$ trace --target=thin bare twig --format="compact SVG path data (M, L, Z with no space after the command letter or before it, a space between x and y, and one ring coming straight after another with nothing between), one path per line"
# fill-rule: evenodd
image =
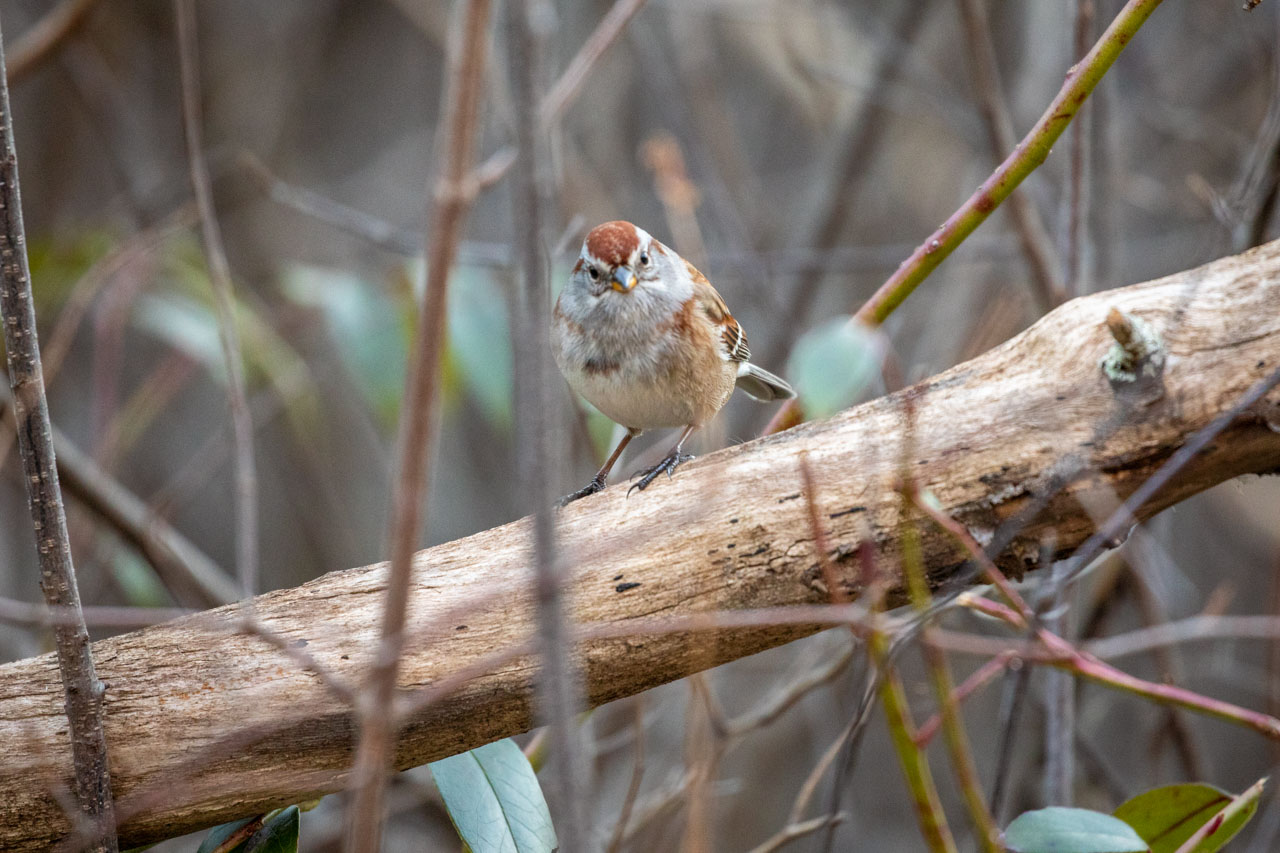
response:
M772 699L753 710L728 721L726 728L727 734L732 737L741 736L751 731L771 724L812 691L835 680L848 666L855 656L855 645L849 644L839 654L819 668L802 676L780 690Z
M1270 97L1267 113L1258 130L1254 145L1242 165L1242 172L1229 198L1227 207L1234 215L1232 245L1239 251L1259 245L1266 241L1267 231L1280 196L1280 96L1280 56L1273 51L1270 59L1272 68ZM1280 15L1273 14L1272 39L1280 37Z
M1089 207L1088 176L1091 166L1091 123L1092 103L1082 105L1079 115L1072 125L1069 143L1070 156L1068 182L1068 219L1066 248L1067 282L1068 292L1075 297L1087 292L1088 229ZM1076 0L1076 13L1073 31L1073 60L1079 61L1084 58L1092 37L1094 18L1094 0Z
M795 823L790 823L777 832L774 836L752 849L751 853L771 853L782 848L792 841L797 840L818 831L833 827L844 821L848 816L841 812Z
M539 105L539 120L543 130L561 118L565 112L577 97L590 72L620 36L628 24L644 5L645 0L617 0L578 51Z
M327 223L390 251L409 256L417 255L421 249L419 235L396 227L389 222L350 207L306 188L289 184L270 171L260 159L250 152L241 152L237 161L275 202L299 211L311 218Z
M633 767L629 785L617 818L614 830L606 849L607 853L615 853L621 846L643 779L645 768L645 742L646 738L645 711L646 702L644 696L635 697L634 706L635 718L634 722Z
M806 778L795 798L788 816L788 824L764 842L753 849L752 853L766 853L780 848L794 839L810 832L825 829L833 832L836 823L844 817L839 811L807 822L802 817L814 795L821 780L859 728L860 715L854 715L827 748ZM809 826L816 821L820 821L810 829L800 829Z
M1036 622L1035 615L1017 593L1010 588L1003 574L968 531L944 513L922 501L917 506L956 538L983 569L988 577L1009 595L1015 609L1006 611L1013 627L1033 633L1043 648L1044 655L1028 655L1018 652L1020 657L1046 663L1107 686L1170 705L1184 708L1250 728L1273 740L1280 740L1280 720L1269 715L1199 694L1174 685L1155 683L1134 677L1106 663L1094 654L1082 651ZM1067 570L1062 577L1064 583L1070 581L1071 575ZM1158 471L1147 483L1161 476Z
M1027 176L1041 165L1082 104L1145 22L1160 4L1161 0L1129 0L1086 57L1071 68L1062 87L1035 125L978 190L917 248L857 311L853 320L871 325L879 325L1008 197ZM793 399L779 409L764 430L764 434L771 434L798 424L803 417L800 401Z
M1198 615L1113 636L1089 641L1082 648L1090 654L1106 660L1147 653L1159 648L1185 643L1224 640L1280 640L1280 616L1265 615L1232 616L1222 615Z
M234 449L237 570L244 597L251 598L256 591L258 568L258 493L255 469L252 418L248 405L232 277L216 214L207 164L205 160L201 108L197 26L194 0L174 0L181 76L183 119L191 181L196 201L214 296L223 359L227 370L228 399L233 432Z
M20 194L18 169L2 43L0 36L0 309L19 446L40 567L40 585L48 606L79 614L80 602L58 476L41 365ZM87 849L114 853L118 848L102 708L105 685L97 678L86 628L82 614L71 624L54 626L55 649L62 678L74 770L77 806L89 820Z
M33 627L74 626L82 620L87 626L130 629L153 625L191 614L196 611L178 608L125 607L105 606L82 606L79 611L72 608L58 608L0 597L0 622Z
M765 344L762 364L780 363L796 337L797 331L808 323L823 280L831 271L824 266L822 253L836 248L853 213L859 209L860 194L866 183L867 165L891 124L876 113L883 108L883 101L871 93L884 90L901 69L904 54L929 19L926 8L904 3L896 13L897 17L891 27L891 37L877 40L879 55L870 71L867 91L831 146L831 154L821 168L822 179L813 182L815 197L805 202L804 209L812 212L812 217L799 238L819 252L801 260L796 269L787 309L777 320L775 336ZM835 268L839 274L848 274L855 270L842 266ZM882 268L891 268L898 259L894 256Z
M1168 610L1155 587L1156 572L1155 557L1157 546L1143 528L1131 535L1126 548L1127 566L1133 577L1139 611L1144 627L1164 624L1170 621ZM1202 751L1199 749L1195 732L1184 715L1176 709L1166 709L1164 721L1155 736L1168 735L1182 763L1186 778L1195 779L1210 778ZM1168 647L1154 649L1153 658L1163 681L1178 683L1184 679L1181 656ZM1276 709L1268 709L1274 716Z
M1074 763L1075 723L1075 682L1068 673L1055 671L1043 673L1044 729L1045 760L1042 781L1043 803L1047 806L1073 806L1075 768ZM1044 586L1046 594L1043 600L1042 619L1045 628L1060 636L1069 637L1074 624L1069 604L1072 585L1062 581L1065 571L1064 564L1058 563L1052 566L1050 582ZM1052 553L1052 548L1045 548L1046 553Z
M645 0L617 0L539 104L539 125L541 130L545 130L560 118L577 97L589 73L621 35L630 21L644 4ZM493 154L475 169L474 179L483 187L492 185L501 179L515 163L516 153L512 147L504 147Z
M641 158L653 174L656 193L663 205L669 229L678 252L697 267L706 269L707 259L705 243L697 220L696 211L699 199L697 187L689 178L678 140L668 132L660 131L648 137L641 145Z
M549 774L559 808L557 834L562 850L584 849L586 837L582 805L586 764L582 760L573 718L582 702L577 690L562 587L566 575L556 560L554 488L552 474L553 441L560 431L553 426L551 358L545 330L550 327L550 296L543 244L536 86L538 57L529 0L521 0L511 6L508 48L516 107L516 145L514 211L517 254L523 286L516 301L519 311L515 349L517 456L521 488L533 505L533 555L537 608L537 628L541 665L538 694L540 715L547 724L554 763Z
M890 638L884 631L875 631L867 643L877 668L885 673L880 696L890 735L912 797L921 832L932 851L957 850L925 753L916 742L916 728L902 680L890 656ZM914 488L911 470L915 459L917 389L912 388L902 395L902 439L899 451L900 510L897 533L901 543L900 561L903 580L916 613L926 612L932 600L923 562L917 515L911 510ZM950 676L940 671L941 655L928 660L944 712L944 726L949 747L963 741L962 749L968 753L968 743L954 713L954 706L947 705L952 687ZM970 755L955 760L953 751L953 760L962 788L977 778ZM994 825L988 814L979 820L979 825ZM980 792L972 791L967 800L980 799ZM926 623L921 630L927 633L930 627Z
M1087 56L1072 66L1062 87L1035 125L996 170L962 206L920 246L858 311L857 319L878 325L1021 183L1023 179L1043 163L1052 147L1101 79L1148 18L1160 4L1161 0L1129 0Z
M353 853L373 853L380 845L385 784L396 731L393 703L404 634L414 552L427 499L428 461L438 422L440 367L444 344L448 278L476 189L469 178L479 120L491 4L488 0L468 0L451 35L445 96L442 102L440 174L435 182L430 229L433 241L402 406L397 454L399 465L394 490L389 539L390 557L380 642L369 679L368 694L360 714L360 739L351 779L353 797L348 812L347 849Z
M687 853L710 853L714 848L715 805L713 788L718 770L728 745L724 735L724 714L711 692L705 672L697 672L685 680L689 690L684 726L684 761L689 782L685 797L685 819L680 848Z
M1020 662L1018 667L1011 667L1005 678L996 723L999 734L997 749L997 761L989 800L994 817L999 823L1004 823L1008 817L1014 753L1014 748L1029 686L1031 669Z
M957 708L967 698L990 682L994 677L1002 673L1011 663L1017 659L1015 654L1006 650L988 660L952 691L952 700ZM941 728L942 718L940 713L936 713L917 729L916 740L920 746L924 747Z
M64 0L59 5L49 12L15 41L6 62L6 70L9 80L15 85L49 56L81 25L98 0Z
M1016 139L1001 79L984 0L960 0L959 8L972 76L992 153L997 162L1014 150ZM1066 300L1066 293L1058 272L1059 264L1051 239L1037 208L1024 190L1016 190L1008 198L1011 215L1024 256L1030 269L1034 292L1042 314Z
M108 474L51 424L50 435L57 460L59 473L65 483L66 491L106 522L148 560L168 586L182 599L205 606L216 606L234 601L239 597L236 585L217 564L181 533L151 511L144 502ZM12 398L6 389L0 388L0 404L8 405Z

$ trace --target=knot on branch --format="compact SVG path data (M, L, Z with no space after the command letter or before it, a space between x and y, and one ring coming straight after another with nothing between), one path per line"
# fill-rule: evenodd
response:
M1115 341L1101 360L1100 365L1104 374L1113 385L1129 385L1145 378L1155 379L1159 377L1166 359L1166 350L1162 338L1152 325L1138 317L1126 314L1113 306L1106 316L1106 325Z

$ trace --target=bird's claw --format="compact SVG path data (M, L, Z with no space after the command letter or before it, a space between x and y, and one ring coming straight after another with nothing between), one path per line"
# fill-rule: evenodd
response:
M603 490L606 485L604 481L597 476L592 479L586 486L570 494L563 497L557 501L556 505L559 509L572 502Z
M669 455L652 467L639 471L632 475L633 480L637 476L642 478L638 482L632 485L628 491L628 495L637 490L644 490L659 474L666 473L670 479L674 469L684 462L693 459L694 455L676 452Z

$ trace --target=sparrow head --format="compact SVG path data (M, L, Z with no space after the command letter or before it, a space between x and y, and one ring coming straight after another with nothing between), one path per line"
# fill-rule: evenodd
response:
M610 221L595 227L587 236L573 272L574 282L598 298L611 291L621 294L629 294L642 284L645 288L660 287L671 278L663 273L673 266L667 250L647 232L631 223L623 221Z

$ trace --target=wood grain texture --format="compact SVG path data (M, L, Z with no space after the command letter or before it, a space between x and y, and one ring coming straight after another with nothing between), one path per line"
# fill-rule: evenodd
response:
M1069 302L1005 345L916 386L913 475L981 540L1066 472L1078 472L999 559L1008 568L1034 568L1041 558L1042 538L1050 534L1063 554L1094 530L1093 513L1105 513L1159 467L1178 447L1280 364L1280 242L1199 269ZM892 572L900 500L895 490L903 448L903 397L895 394L818 422L704 457L628 500L624 484L569 506L559 514L560 544L573 579L567 600L576 623L603 623L824 602L797 460L807 452L834 564L857 595L853 549L862 538L874 542L885 570ZM352 754L353 714L313 676L258 638L235 633L235 609L221 609L93 644L100 676L107 684L106 723L123 843L142 843L340 789ZM534 631L528 525L524 520L418 553L400 686L412 690L470 673L456 690L418 714L405 729L396 760L401 767L415 765L528 729L534 661L524 653L484 666L496 652L528 647ZM45 850L69 827L50 790L65 790L72 772L56 661L46 656L0 667L0 849ZM343 571L256 599L256 617L353 683L366 673L375 644L385 565ZM597 705L790 640L817 629L792 625L636 635L583 642L580 650L589 702ZM1143 518L1210 486L1244 473L1280 470L1280 391L1243 414L1142 513ZM1168 353L1162 378L1143 387L1114 389L1098 366L1111 341L1103 322L1112 306L1146 321L1162 335ZM963 564L952 542L925 525L923 538L930 577L941 583Z

